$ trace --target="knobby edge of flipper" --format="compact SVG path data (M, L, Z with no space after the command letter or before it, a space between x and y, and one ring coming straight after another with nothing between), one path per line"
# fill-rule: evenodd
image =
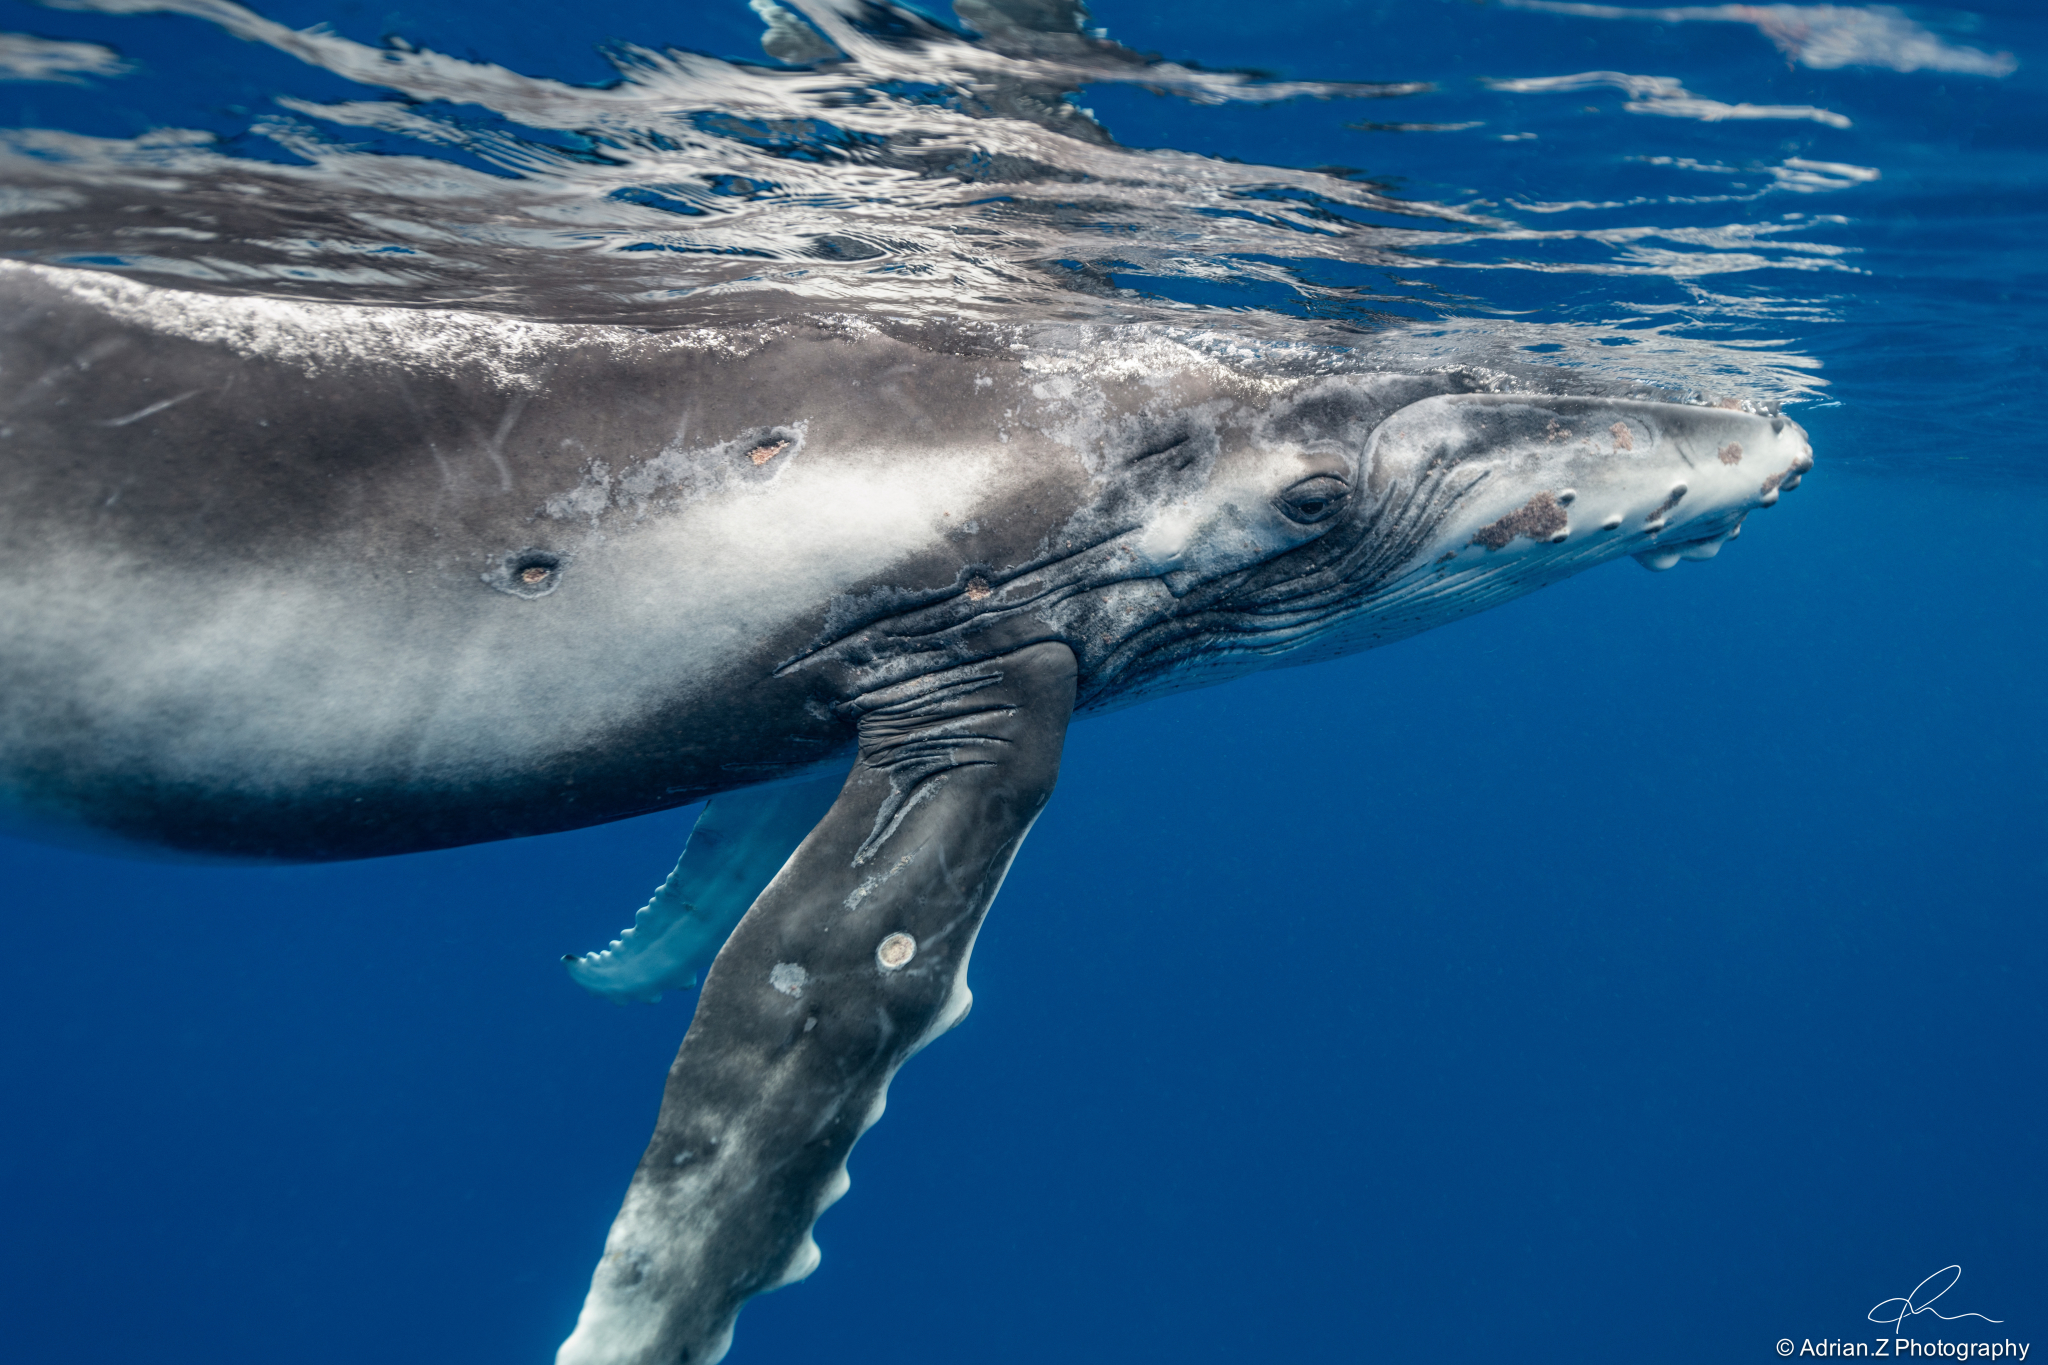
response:
M819 1215L849 1189L847 1158L856 1141L882 1114L890 1081L905 1060L964 1017L972 1001L965 979L974 939L1018 849L1052 792L1075 695L1075 657L1065 644L1046 643L862 696L850 708L859 718L859 755L837 799L753 904L715 959L668 1078L656 1127L609 1234L575 1329L558 1352L556 1365L707 1365L723 1357L745 1300L810 1274L821 1258L811 1231Z
M569 976L585 989L619 1004L658 1002L664 991L692 988L751 904L828 809L844 781L836 774L746 789L714 797L698 817L673 870L634 917L634 923L604 949L562 957Z

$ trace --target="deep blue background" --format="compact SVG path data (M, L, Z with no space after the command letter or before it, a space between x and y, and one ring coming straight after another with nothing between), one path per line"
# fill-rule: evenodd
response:
M980 939L972 1018L906 1068L853 1162L854 1189L820 1224L821 1271L744 1313L733 1360L876 1362L1370 1359L1768 1361L1775 1339L1877 1335L1864 1310L1950 1262L1966 1269L1943 1308L1989 1313L2015 1341L2042 1337L2048 846L2046 482L2040 479L2040 137L2031 64L2005 82L1792 69L1747 27L1598 24L1472 8L1267 5L1250 14L1194 6L1174 22L1187 54L1386 80L1445 75L1466 43L1514 41L1525 73L1668 70L1712 97L1813 101L1857 115L1862 156L1896 158L1842 232L1874 265L1799 342L1827 358L1833 403L1804 410L1822 466L1715 561L1653 576L1621 564L1383 652L1154 703L1076 727L1062 784ZM0 969L4 1349L20 1362L541 1362L567 1329L651 1118L690 1000L616 1009L572 988L555 959L613 936L676 856L688 811L576 834L354 866L249 870L148 864L0 843L11 950ZM590 38L680 29L653 7L508 22L468 41L504 63L573 77ZM1130 139L1229 152L1224 115L1135 96L1114 125ZM182 19L109 20L16 7L0 26L69 37L204 30ZM383 26L463 51L456 5ZM1155 7L1103 8L1119 37L1170 49ZM2021 14L1970 40L2048 64ZM267 12L374 38L379 24L302 5ZM1937 85L1979 109L1967 126L1939 122ZM1326 132L1360 110L1302 105Z

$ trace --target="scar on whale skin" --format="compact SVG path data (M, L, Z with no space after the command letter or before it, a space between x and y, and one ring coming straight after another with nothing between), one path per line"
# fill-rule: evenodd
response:
M1568 514L1552 492L1546 490L1538 493L1520 508L1484 527L1474 534L1471 542L1492 550L1504 549L1518 534L1534 541L1548 541L1568 529Z
M765 465L790 444L788 440L782 439L761 444L748 451L748 457L755 466Z
M881 941L876 952L877 961L886 970L896 970L906 965L916 953L916 939L905 933L897 932L891 934Z
M481 576L483 582L499 591L515 597L531 600L547 596L559 586L562 573L568 562L568 556L535 547L530 547L505 555L496 567Z

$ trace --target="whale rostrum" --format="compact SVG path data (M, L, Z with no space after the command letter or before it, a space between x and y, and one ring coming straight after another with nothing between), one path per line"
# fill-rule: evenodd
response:
M1068 720L1182 689L1387 644L1621 557L1658 569L1713 556L1813 465L1802 428L1775 414L1669 401L1563 372L1385 368L1335 355L1254 357L1150 326L1016 326L763 311L665 331L203 294L91 272L0 262L0 536L12 565L0 608L0 819L32 832L213 857L302 860L368 857L574 828L710 799L674 871L611 947L565 959L576 982L622 1002L704 982L646 1148L561 1365L651 1365L719 1359L746 1298L811 1272L816 1217L848 1187L847 1157L904 1060L965 1015L974 936L1054 782Z

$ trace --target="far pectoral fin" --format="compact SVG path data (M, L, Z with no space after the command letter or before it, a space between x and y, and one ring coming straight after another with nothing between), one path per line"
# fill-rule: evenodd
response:
M558 1352L558 1365L706 1365L723 1355L744 1300L810 1273L820 1255L810 1231L820 1212L848 1189L847 1157L859 1135L880 1116L889 1082L902 1062L965 1015L971 998L964 979L975 936L1018 848L1050 795L1075 694L1075 657L1064 644L1044 644L860 698L860 755L836 801L743 918L712 966L668 1080L657 1125L612 1228L575 1330Z
M563 958L570 976L588 990L618 1002L657 1001L663 991L693 987L755 899L831 805L843 781L837 776L742 790L713 798L700 815L672 872L623 933L608 948Z

